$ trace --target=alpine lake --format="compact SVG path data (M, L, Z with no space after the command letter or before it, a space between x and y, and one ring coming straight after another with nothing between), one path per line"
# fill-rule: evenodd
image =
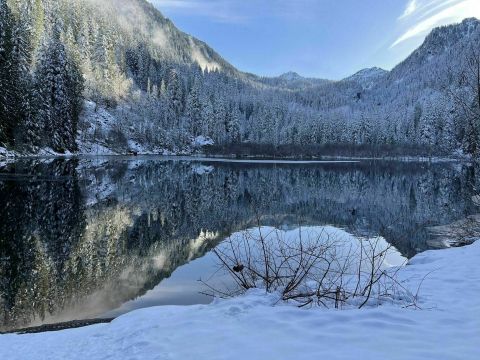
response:
M448 161L312 161L238 160L178 157L136 156L25 159L0 163L0 331L86 319L112 318L139 308L163 305L207 304L213 299L205 293L205 285L218 271L218 261L212 250L225 239L246 230L261 226L292 234L302 228L321 231L328 229L336 235L362 238L380 237L396 250L391 262L398 264L422 251L464 244L476 236L479 199L476 192L478 180L475 168L467 163Z

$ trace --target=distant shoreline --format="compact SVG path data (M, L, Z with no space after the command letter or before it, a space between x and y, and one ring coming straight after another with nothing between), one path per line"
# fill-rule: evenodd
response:
M457 156L441 156L407 155L385 156L335 156L331 155L315 156L306 156L302 155L292 156L250 155L226 154L217 154L199 153L185 154L181 153L177 154L147 152L134 155L130 154L112 153L105 154L85 153L57 154L53 153L31 154L23 155L11 153L7 156L0 154L0 161L14 162L18 160L35 159L50 159L91 158L103 157L108 158L129 158L133 159L150 158L156 157L160 158L181 159L189 159L197 161L204 160L219 162L223 161L228 162L280 162L303 163L327 163L338 162L347 163L363 161L381 161L424 162L471 162L472 158Z

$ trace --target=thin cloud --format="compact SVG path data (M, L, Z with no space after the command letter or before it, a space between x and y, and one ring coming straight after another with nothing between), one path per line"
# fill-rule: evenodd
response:
M168 10L174 12L186 14L194 14L198 16L202 16L207 17L219 22L224 22L239 23L247 21L249 17L240 13L235 7L235 2L226 0L201 0L203 1L195 0L151 0L152 4L161 10Z
M197 9L199 8L201 4L197 2L193 1L175 0L157 0L151 2L155 5L161 6L163 8L186 9Z
M399 19L402 19L407 17L413 14L417 9L417 0L410 0L404 12L400 17Z
M318 5L317 0L271 0L267 1L263 0L150 0L160 11L164 10L170 12L180 13L186 15L204 16L214 21L222 22L243 23L248 22L249 20L268 17L293 18L298 19L313 16L314 11L308 11Z
M399 17L408 27L404 31L393 43L390 48L394 47L409 40L424 36L435 27L449 24L459 22L465 18L470 17L480 17L480 0L413 0L408 3L403 15Z
M432 0L424 6L423 10L421 13L420 19L423 19L435 14L441 11L450 6L452 6L460 2L465 1L463 0Z

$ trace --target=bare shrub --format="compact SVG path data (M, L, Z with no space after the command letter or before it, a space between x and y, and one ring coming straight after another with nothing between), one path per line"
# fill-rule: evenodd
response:
M223 297L234 296L254 288L260 288L269 293L279 293L280 300L294 302L301 307L312 305L340 308L346 305L361 308L370 303L377 304L386 300L392 301L396 299L413 299L396 279L396 270L389 269L385 266L386 258L391 251L391 245L385 245L381 238L367 239L335 239L324 230L320 233L306 234L300 227L294 239L283 236L281 231L260 226L230 237L217 247L214 251L219 261L219 266L230 275L236 285L235 289L223 290L204 282L209 288L212 295Z

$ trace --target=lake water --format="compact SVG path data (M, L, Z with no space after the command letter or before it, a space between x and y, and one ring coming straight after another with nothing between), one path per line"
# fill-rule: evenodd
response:
M475 171L471 166L455 163L400 162L325 162L225 161L204 159L149 157L103 157L98 158L26 160L0 166L0 330L73 320L115 316L142 307L170 304L208 303L212 298L201 294L205 287L197 279L207 280L215 272L217 260L210 251L228 236L261 225L291 234L299 228L327 229L337 235L361 237L380 237L395 247L394 263L422 251L443 246L428 228L450 224L478 212L475 203Z

